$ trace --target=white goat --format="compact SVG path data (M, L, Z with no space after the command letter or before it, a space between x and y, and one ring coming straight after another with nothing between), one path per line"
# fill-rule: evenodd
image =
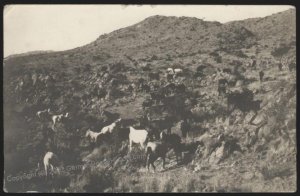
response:
M48 171L48 167L52 172L54 171L54 167L52 163L53 163L54 159L56 159L56 162L58 160L56 155L52 152L47 152L44 157L43 161L45 170L45 174L47 178ZM59 172L59 170L57 167L57 171Z
M57 115L53 115L52 118L53 124L52 129L54 129L54 127L57 121L58 123L63 117L67 118L69 114L70 113L66 113L64 116L63 114Z
M128 128L130 128L129 137L129 149L131 152L132 148L132 143L137 143L141 145L143 149L144 149L148 139L148 131L146 130L140 129L142 130L135 129L131 126Z
M94 132L89 129L88 129L86 133L85 137L90 137L92 141L92 142L96 142L97 141L97 137L101 134L103 134L101 132L97 133L98 132Z
M112 133L113 129L116 127L117 123L121 121L120 117L119 119L116 120L116 121L109 125L102 128L100 132L102 134L108 133Z
M176 74L184 72L183 71L183 70L179 68L175 68L177 69L174 69L174 73Z
M37 118L41 118L41 115L44 114L48 113L49 115L50 111L50 108L40 111L39 111L35 114L39 117Z

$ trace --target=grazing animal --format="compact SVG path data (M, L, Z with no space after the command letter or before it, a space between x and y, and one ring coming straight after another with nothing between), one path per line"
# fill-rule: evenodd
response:
M143 92L150 92L151 90L150 86L146 84L141 84L141 86L140 87Z
M112 119L116 119L120 117L120 114L111 112L104 110L101 112L101 117L105 118L105 121L112 121Z
M151 99L155 101L155 104L157 104L165 98L164 94L160 92L156 91L157 92L152 92L150 93Z
M170 74L168 73L166 77L167 79L167 81L172 81L172 80L174 76L174 74Z
M160 79L159 74L160 73L149 73L148 76L150 80L159 80Z
M161 131L160 137L161 141L167 144L168 149L173 149L175 153L176 157L177 164L179 164L179 157L181 161L182 159L182 158L181 154L183 149L182 146L183 146L181 142L181 137L179 135L172 133L174 134L168 134L163 131L162 133Z
M146 109L144 108L151 107L153 103L153 100L151 99L145 99L147 100L143 101L142 105L144 111Z
M264 72L262 71L260 71L259 74L260 82L262 82L264 76Z
M186 119L185 119L181 121L180 122L180 127L182 134L183 137L186 138L188 134L188 132L189 132L191 128Z
M167 71L169 74L174 74L174 72L173 68L168 68Z
M174 69L174 73L176 74L184 72L183 71L183 70L179 68L175 68L177 69Z
M184 93L186 89L186 86L183 84L180 84L176 85L176 91L179 93Z
M155 167L154 162L160 157L162 158L163 162L163 167L165 170L165 161L166 155L168 151L167 144L163 142L156 141L154 142L148 142L146 148L146 155L147 159L146 164L149 172L150 168L150 164L151 164L155 172Z
M49 115L50 111L50 108L46 109L41 111L39 111L35 114L39 117L37 118L41 118L41 115L43 115L43 116L48 113Z
M47 178L49 168L52 172L54 171L54 167L53 164L57 164L58 163L58 159L57 155L52 152L47 152L44 157L43 160L44 167L45 169L45 174ZM57 167L57 171L59 172L59 170Z
M144 150L146 144L148 140L148 131L143 129L136 129L131 126L128 128L130 128L129 135L129 148L130 152L132 149L132 145L133 143L137 143L141 145Z
M255 67L256 65L256 60L253 60L251 64L251 67Z
M243 113L251 110L253 106L252 101L253 103L254 94L251 90L247 89L243 89L243 91L241 92L233 92L228 95L227 100L227 108L229 113L231 113L235 108L236 107L240 109Z
M58 123L63 117L67 118L69 114L70 113L66 113L64 116L63 114L57 115L53 115L52 118L53 124L52 128L54 128L54 127L57 121Z
M224 96L226 93L226 87L228 83L229 82L225 79L220 79L218 82L218 94L220 97L223 93Z
M113 130L116 126L121 120L121 118L117 119L116 121L109 125L102 128L100 132L100 134L112 133Z
M163 119L159 119L151 120L149 123L149 127L150 129L157 139L159 138L159 131L157 130L162 130L166 129L167 130L167 134L170 134L171 133L171 129L174 119L171 117L167 117Z
M103 134L101 132L97 133L98 132L94 132L89 129L88 129L86 133L85 137L90 137L92 141L92 142L96 142L97 141L97 137L101 134Z

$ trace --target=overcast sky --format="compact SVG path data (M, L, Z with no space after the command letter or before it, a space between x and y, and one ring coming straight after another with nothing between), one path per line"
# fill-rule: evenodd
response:
M14 54L38 50L63 50L70 49L87 44L95 40L102 34L111 32L120 28L135 24L152 15L181 16L195 17L209 21L218 21L222 23L235 20L242 20L247 18L262 17L290 9L292 6L243 6L189 5L154 5L156 6L146 5L141 6L133 5L128 6L120 5L11 5L5 6L4 13L4 57Z

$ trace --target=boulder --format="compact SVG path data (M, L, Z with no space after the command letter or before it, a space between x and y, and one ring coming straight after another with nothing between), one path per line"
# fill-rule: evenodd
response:
M254 175L255 176L253 172L245 172L242 177L244 178L242 179L249 180L253 179Z

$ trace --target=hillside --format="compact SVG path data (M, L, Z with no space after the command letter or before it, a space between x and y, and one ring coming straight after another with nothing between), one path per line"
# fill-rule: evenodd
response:
M24 192L30 190L37 190L43 192L211 192L262 192L295 191L296 187L296 37L295 9L291 9L271 16L224 23L204 21L196 18L180 17L152 16L134 25L102 35L96 40L84 46L60 52L36 52L11 56L4 60L4 150L5 178L43 170L42 159L46 152L51 151L57 154L63 167L85 165L88 169L71 169L66 171L65 175L55 175L53 179L37 176L20 180L6 180L7 192ZM173 151L168 152L166 170L162 170L162 162L159 158L156 162L157 170L154 176L144 168L145 153L137 148L132 152L127 152L128 138L126 131L129 125L156 133L169 128L181 137L183 162L177 166ZM227 156L218 159L221 142L217 148L205 154L207 146L201 139L208 133L215 135L224 135ZM97 132L120 117L122 121L116 132L106 135L102 142L94 143L85 136L88 129ZM182 136L179 124L184 118L188 118L188 123L191 129L187 137ZM218 95L219 79L225 79L228 83L224 95ZM171 77L167 73L167 68L182 68L182 73ZM51 115L67 114L67 117L53 125ZM39 118L36 113L50 108L50 115ZM251 93L251 99L243 94L246 87ZM234 93L240 92L241 99L234 99ZM265 74L260 82L259 74L260 70ZM93 161L95 167L88 167L88 161ZM235 108L229 112L231 99ZM233 146L239 146L241 150L236 150ZM147 114L151 120L145 121ZM42 166L37 169L37 162Z

